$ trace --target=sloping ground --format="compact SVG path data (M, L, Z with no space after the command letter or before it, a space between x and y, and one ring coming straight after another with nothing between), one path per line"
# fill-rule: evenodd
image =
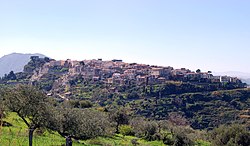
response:
M176 112L180 114L189 120L192 127L196 129L202 129L206 128L211 129L221 124L231 123L235 122L248 124L250 126L249 120L250 110L250 89L238 89L236 90L215 91L206 93L189 93L177 95L173 95L162 97L161 99L153 98L148 99L135 102L131 102L134 104L130 104L136 110L138 114L143 115L147 117L152 117L157 119L161 119L168 118L170 112Z
M161 97L157 96L146 96L138 98L129 99L121 94L117 93L112 94L112 96L108 94L106 96L104 93L96 100L92 100L92 102L98 101L100 103L106 108L123 106L128 107L134 112L139 115L158 120L168 119L171 113L174 113L182 117L187 119L193 128L198 129L212 129L217 126L221 124L231 123L235 122L248 124L250 126L249 120L250 114L250 89L246 88L247 89L222 90L218 91L189 93L180 94L162 95Z
M21 118L20 118L14 113L9 113L5 119L3 120L5 121L12 124L14 126L6 127L1 127L0 132L0 145L6 146L10 145L15 146L27 146L28 144L28 134L27 127ZM63 138L57 134L53 134L48 132L47 131L43 132L36 131L34 134L33 145L35 146L39 146L43 145L44 146L59 145L64 143L64 138Z
M0 127L0 145L7 146L9 145L14 146L27 146L28 144L28 133L27 128L23 121L14 113L9 113L7 117L3 120L5 121L12 124L14 126L6 127ZM124 146L132 146L131 141L132 139L136 139L139 144L139 145L158 146L165 145L160 141L147 141L131 136L114 135L116 136L110 137L99 137L97 138L84 141L75 141L73 142L73 146L78 146L87 145L91 146L94 145L102 145L117 146L115 145ZM41 130L45 132L41 132L37 131L34 133L33 144L35 146L60 146L65 143L65 139L56 133L52 133L45 130Z

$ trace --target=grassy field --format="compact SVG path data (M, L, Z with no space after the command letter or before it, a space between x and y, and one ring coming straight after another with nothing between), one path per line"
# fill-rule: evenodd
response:
M21 119L14 113L9 113L5 119L3 120L5 121L12 124L14 126L6 127L1 127L0 132L0 145L9 146L27 146L28 144L28 131L27 127ZM41 134L37 132L34 133L34 137L33 140L34 146L38 146L45 145L51 146L53 145L55 146L64 143L64 138L63 138L57 134L50 133L46 131L47 132L45 132Z
M3 120L10 123L14 126L6 127L0 127L0 145L7 146L27 146L28 144L28 134L27 127L24 123L16 114L12 113L11 113ZM99 137L97 138L84 141L74 141L73 146L81 146L85 145L94 146L102 145L107 146L132 146L131 140L136 139L137 142L142 146L164 146L163 142L159 141L147 141L131 136L123 136L118 134L112 137ZM65 143L65 139L58 134L54 132L47 132L49 131L41 132L37 132L37 130L34 134L33 143L34 146L60 146L64 144ZM197 145L205 146L209 146L209 143L208 143L201 141L196 143L198 144Z

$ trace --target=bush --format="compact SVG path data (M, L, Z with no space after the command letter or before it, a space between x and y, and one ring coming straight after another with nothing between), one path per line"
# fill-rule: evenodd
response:
M163 139L162 139L164 144L169 145L173 145L174 143L174 139L172 137L168 136L164 136Z
M150 141L153 140L159 140L160 138L160 136L158 132L157 134L158 130L158 124L154 121L147 121L146 119L142 118L135 118L130 121L130 125L132 126L133 130L133 131L135 134L135 136L143 138Z
M103 145L103 141L99 139L90 139L88 143L88 144L95 145Z
M194 145L194 143L188 136L183 133L175 133L174 136L174 144L172 145L177 146L190 146Z
M250 144L250 133L246 128L241 125L235 124L228 126L223 125L219 127L214 129L214 130L210 132L210 136L212 144L214 145L227 146L232 145L232 146L236 145L245 146L249 146Z
M129 135L133 135L133 130L131 126L127 125L121 125L119 128L120 135L121 134L124 136Z
M133 92L129 93L128 92L127 99L138 99L140 97L136 91L132 91Z
M191 127L187 126L177 126L173 123L168 121L159 121L159 125L162 131L161 133L162 139L164 144L168 145L181 146L187 146L194 145L194 141L200 138L201 137L200 134L199 135L198 132L192 129ZM198 134L198 135L200 137L196 137L196 134Z
M133 146L139 145L139 141L138 143L137 139L133 139L132 138L131 143Z
M93 106L94 105L90 102L92 101L87 100L83 100L79 102L80 106L80 108L89 108Z

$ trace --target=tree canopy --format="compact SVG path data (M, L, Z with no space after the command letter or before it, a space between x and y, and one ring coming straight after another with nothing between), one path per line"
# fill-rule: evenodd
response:
M32 138L34 130L41 127L45 127L48 123L48 119L50 115L49 109L48 99L46 95L44 93L29 85L20 85L10 88L6 88L4 89L2 94L3 98L3 102L6 107L11 111L17 113L17 114L25 123L29 129L29 134L30 146L32 145Z

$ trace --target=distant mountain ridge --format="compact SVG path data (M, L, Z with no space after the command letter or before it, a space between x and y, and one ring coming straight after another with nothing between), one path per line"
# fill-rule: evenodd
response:
M250 73L235 71L229 71L227 72L214 72L215 75L225 75L237 77L242 78L250 78Z
M10 71L19 72L23 71L24 66L30 61L30 57L33 56L46 57L45 55L37 53L31 54L15 53L10 53L12 54L4 55L4 56L0 58L0 77L4 76L4 74L8 74Z

